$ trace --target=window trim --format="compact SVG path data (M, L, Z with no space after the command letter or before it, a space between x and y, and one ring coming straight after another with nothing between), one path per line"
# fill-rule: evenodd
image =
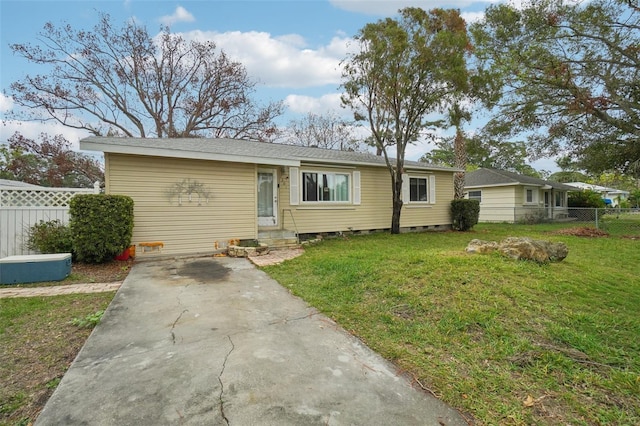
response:
M471 200L478 200L481 204L482 202L482 190L470 190L469 189L467 198ZM479 193L479 196L477 197L473 197L472 198L471 193Z
M407 200L407 204L429 204L430 200L429 199L429 176L407 175L408 182L407 183L409 187L409 200ZM425 195L426 200L411 200L411 180L413 179L424 180L425 184L424 183Z
M417 174L413 173L413 174L404 173L402 176L402 191L401 196L404 204L408 207L427 207L436 204L436 177L433 173ZM426 191L427 201L410 201L410 180L411 178L426 179Z
M537 205L539 201L538 199L539 197L539 189L534 187L524 187L524 204L529 205ZM532 200L530 201L527 200L528 191L531 191L532 196Z
M300 169L300 178L299 189L300 193L299 204L302 206L311 206L348 205L354 205L354 174L357 172L345 171L315 170L304 169ZM305 193L305 182L304 178L305 174L314 174L318 175L318 181L320 181L322 175L338 175L347 177L347 195L348 199L339 201L323 200L308 201L304 199Z
M562 208L566 207L566 193L562 191L558 191L560 192L555 192L554 199L554 207ZM558 204L558 201L560 201L560 204ZM559 200L558 196L559 197L561 198Z

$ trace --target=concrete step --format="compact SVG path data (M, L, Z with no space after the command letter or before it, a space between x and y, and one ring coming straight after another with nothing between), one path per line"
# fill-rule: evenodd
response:
M272 231L259 231L258 236L258 240L260 243L267 244L271 248L277 248L294 247L299 245L297 237L295 231L285 230L274 230Z

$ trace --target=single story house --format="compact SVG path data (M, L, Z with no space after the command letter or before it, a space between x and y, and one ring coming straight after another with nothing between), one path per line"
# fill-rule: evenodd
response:
M383 158L371 154L241 140L192 138L172 139L89 137L80 141L80 149L105 152L105 193L128 195L135 201L133 243L163 242L162 254L189 254L213 252L231 240L268 240L308 235L390 229L392 210L391 178ZM401 228L405 230L446 229L451 226L450 205L454 193L453 176L456 169L406 161L405 168Z
M570 182L565 184L582 190L589 190L594 191L599 193L607 205L613 207L618 207L621 201L628 199L630 192L628 191L611 188L598 185L581 182Z
M480 222L505 222L536 221L542 219L555 219L568 217L568 211L567 202L568 192L576 190L575 188L556 182L541 179L502 170L482 168L465 174L465 198L480 200Z

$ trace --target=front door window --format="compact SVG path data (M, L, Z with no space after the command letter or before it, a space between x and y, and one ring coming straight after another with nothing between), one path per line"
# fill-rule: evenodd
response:
M277 225L277 189L276 174L275 170L261 170L258 171L257 179L258 213L258 226L273 226Z

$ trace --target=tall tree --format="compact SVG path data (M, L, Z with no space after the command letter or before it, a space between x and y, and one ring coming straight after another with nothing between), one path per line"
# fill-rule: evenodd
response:
M434 123L427 121L427 115L440 109L467 81L466 53L469 48L465 22L456 10L435 9L428 12L418 8L401 9L399 19L389 18L365 25L355 38L359 45L359 51L346 58L343 74L343 103L353 109L356 120L367 121L376 146L384 158L391 177L393 207L391 233L400 233L400 218L403 202L401 197L406 145L416 142L427 128ZM395 160L390 151L395 147Z
M533 177L542 177L540 173L527 163L528 153L524 142L510 142L488 139L477 135L470 138L465 138L465 150L467 161L467 168L489 168L505 170ZM420 161L451 167L456 166L456 159L454 137L440 139L436 144L437 148L421 157Z
M467 165L466 138L462 128L463 122L471 119L471 114L461 106L459 101L455 100L449 111L449 124L455 127L456 131L453 141L454 155L454 166L462 171L454 172L454 199L460 199L464 198L465 172Z
M68 127L87 130L96 135L120 135L132 137L225 137L269 140L275 130L272 120L281 114L282 105L276 102L260 108L251 99L255 84L248 76L242 64L232 61L210 41L187 41L164 26L157 36L153 36L144 28L131 21L120 28L114 26L108 15L104 14L92 31L76 30L69 25L58 27L48 22L40 34L38 44L11 44L12 52L45 69L43 74L27 77L11 85L10 95L16 103L27 109L19 111L13 118L54 120Z
M359 142L353 132L353 128L352 124L342 119L334 113L318 114L309 112L306 116L298 120L291 120L285 131L285 139L287 143L294 145L311 146L328 149L334 149L346 151L356 151L361 150Z
M8 145L0 146L0 177L48 187L92 187L95 182L104 180L104 174L100 162L90 156L74 151L70 143L61 135L52 136L42 133L38 141L27 138L17 132L8 139Z
M484 69L491 70L502 88L502 98L496 105L496 114L487 127L496 134L509 136L527 132L531 144L541 154L568 154L574 156L583 167L591 172L616 170L640 176L640 58L640 9L635 2L626 0L595 0L587 2L567 2L560 0L533 0L520 10L506 4L491 5L487 10L485 20L471 26L476 54Z

